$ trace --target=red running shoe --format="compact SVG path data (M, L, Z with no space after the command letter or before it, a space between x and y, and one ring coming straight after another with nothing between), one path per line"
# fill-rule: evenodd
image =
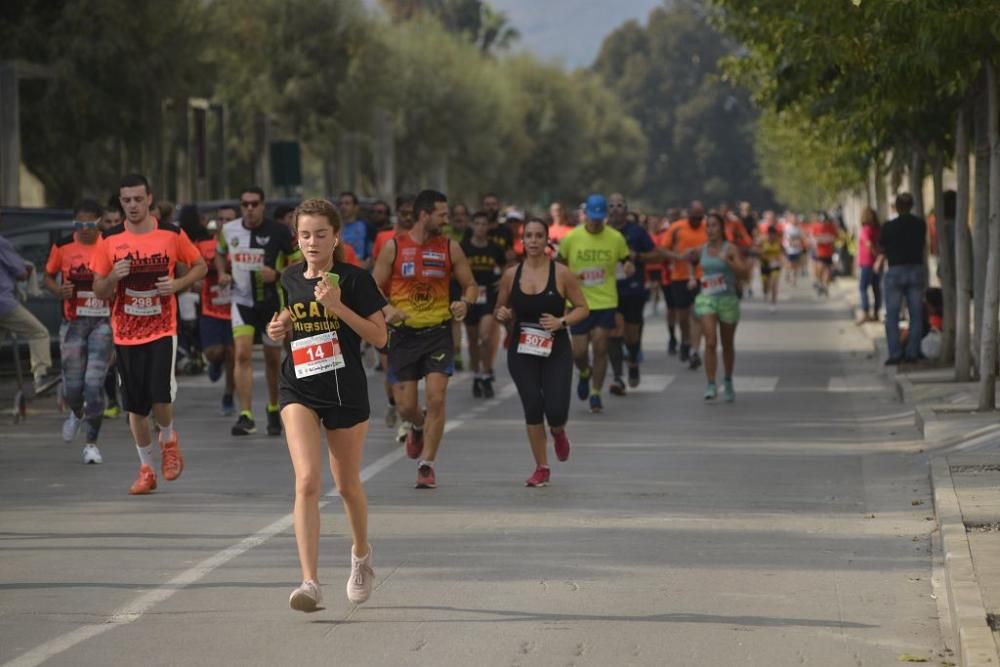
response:
M436 479L435 472L433 467L425 463L418 466L418 473L415 488L420 489L432 489L436 488Z
M570 442L566 433L565 430L557 433L553 429L552 433L554 440L554 450L559 461L563 462L569 459L570 452Z
M421 455L423 447L423 433L422 429L416 429L411 426L406 438L406 452L409 458L416 459Z
M184 466L183 461L178 444L178 438L175 431L173 439L167 442L160 442L161 456L161 470L166 480L171 481L175 480L181 475Z
M534 473L525 483L525 487L542 487L547 486L550 480L550 469L542 466L537 466Z
M157 481L155 473L151 467L147 465L141 465L138 476L129 489L129 495L147 495L157 488Z

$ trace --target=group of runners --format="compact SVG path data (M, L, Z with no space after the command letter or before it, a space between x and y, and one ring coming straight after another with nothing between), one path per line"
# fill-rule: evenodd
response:
M211 382L227 377L220 412L238 415L230 434L241 437L257 432L253 403L253 345L262 344L266 386L266 432L273 437L284 433L295 474L294 522L303 582L289 597L292 608L312 612L323 599L317 571L323 443L353 533L348 599L362 603L371 593L375 565L367 534L367 503L360 474L371 411L366 380L372 366L385 370L387 427L399 426L407 455L416 461L416 489L437 488L436 465L444 431L449 381L462 359L462 336L467 338L473 397L494 398L494 362L503 340L508 371L520 397L535 468L525 486L540 487L550 483L547 425L557 460L567 461L572 447L566 430L577 367L576 395L595 414L605 409L602 394L610 365L610 394L623 396L641 384L642 336L651 291L662 291L667 307L669 352L694 371L704 364L706 401L717 398L717 346L722 345L724 401L734 401L735 332L740 316L740 299L758 262L765 295L775 304L783 266L794 278L810 241L821 259L827 231L807 235L793 216L779 222L766 213L758 225L749 212L707 211L700 201L662 220L635 215L622 194L590 195L572 220L558 203L550 207L548 220L502 209L496 194L486 194L478 211L450 203L444 193L429 190L396 199L396 221L387 202L372 206L374 225L358 219L358 197L346 192L336 204L314 198L266 218L264 190L251 186L241 191L238 207L223 207L213 222L182 208L179 227L154 207L149 183L141 175L123 178L118 199L124 218L109 223L100 204L86 200L75 208L73 234L53 246L46 268L46 287L63 299L62 352L63 394L69 413L62 427L64 441L72 442L86 424L83 461L100 464L99 435L106 408L108 368L113 369L140 463L129 493L142 496L183 474L184 464L174 420L179 294L199 295L198 335Z

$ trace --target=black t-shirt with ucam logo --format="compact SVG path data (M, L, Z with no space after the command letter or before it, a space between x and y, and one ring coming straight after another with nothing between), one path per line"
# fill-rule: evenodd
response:
M314 291L320 278L305 278L305 262L288 267L281 275L281 284L287 295L287 305L292 321L291 350L282 364L280 388L282 403L297 402L318 411L338 407L370 412L366 377L361 354L361 337L335 315L315 300ZM369 272L352 265L337 262L330 271L339 275L342 303L360 316L366 319L387 304Z

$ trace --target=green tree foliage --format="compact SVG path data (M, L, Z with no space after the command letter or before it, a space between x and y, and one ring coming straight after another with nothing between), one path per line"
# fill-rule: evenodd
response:
M761 185L756 173L753 146L753 130L756 114L745 91L720 79L719 60L733 52L734 46L707 24L704 11L697 2L678 2L671 8L658 8L650 14L646 27L632 20L607 37L593 68L617 97L622 111L637 119L648 141L649 150L645 160L645 177L640 193L643 199L659 206L678 205L696 197L713 201L747 198L762 206L770 204L773 196Z
M210 93L203 58L209 38L200 0L160 0L156 2L134 2L130 0L26 0L0 4L0 59L21 60L50 68L50 78L24 81L20 86L22 151L25 163L46 184L52 202L68 206L85 193L100 197L112 191L125 168L154 168L157 133L162 126L163 100Z
M854 188L865 179L865 166L853 147L846 147L824 140L824 134L815 127L790 111L779 112L765 111L759 119L755 135L755 153L764 184L772 189L779 201L796 210L803 211L829 207L836 203L839 194Z
M506 13L496 9L489 3L482 0L382 0L382 5L395 22L412 20L424 16L431 16L438 20L449 32L463 36L476 44L484 54L491 55L498 51L508 50L520 37L519 31L510 24Z

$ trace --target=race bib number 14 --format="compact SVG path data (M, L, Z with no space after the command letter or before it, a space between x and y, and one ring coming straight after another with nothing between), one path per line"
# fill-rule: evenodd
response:
M296 378L304 378L342 368L346 365L341 349L338 336L335 332L327 332L306 338L293 341L291 345L292 357Z

